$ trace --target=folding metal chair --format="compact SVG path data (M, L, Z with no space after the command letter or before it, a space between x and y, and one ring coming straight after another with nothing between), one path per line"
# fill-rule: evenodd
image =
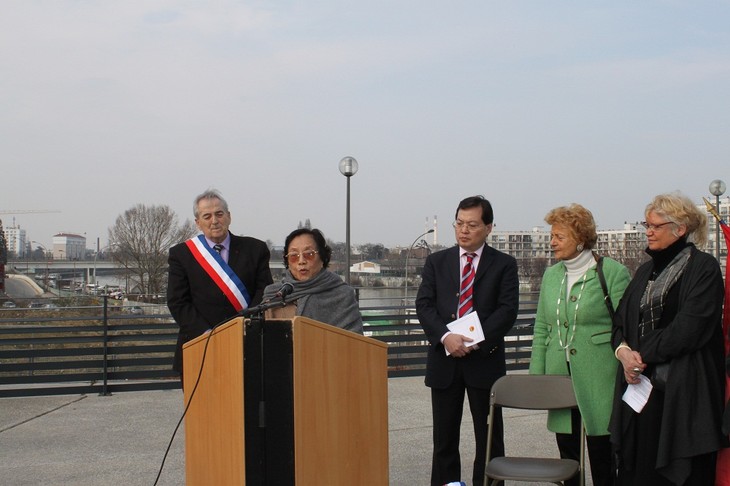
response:
M585 428L581 427L580 441L581 447L580 460L538 457L499 457L491 458L491 447L493 431L493 420L495 407L534 410L548 410L578 408L570 376L546 375L508 375L502 377L495 382L491 390L490 401L490 411L488 420L487 461L485 475L485 484L496 485L506 480L532 482L549 482L560 485L566 480L580 474L580 486L585 485ZM505 420L505 430L507 425Z

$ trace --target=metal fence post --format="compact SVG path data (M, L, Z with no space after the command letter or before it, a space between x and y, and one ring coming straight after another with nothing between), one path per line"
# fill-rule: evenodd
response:
M103 317L102 321L103 329L103 375L102 390L99 396L107 396L111 395L107 388L108 382L108 296L106 293L103 297Z

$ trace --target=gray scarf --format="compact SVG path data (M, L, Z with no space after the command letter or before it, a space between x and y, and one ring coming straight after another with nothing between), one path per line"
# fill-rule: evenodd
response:
M649 331L654 330L661 317L665 297L673 285L678 281L686 267L691 253L691 246L687 246L677 254L663 271L659 274L655 280L649 280L646 287L640 303L640 309L642 316L642 322L640 325L640 333L643 337L645 330Z
M296 314L361 334L363 333L363 327L361 315L352 287L344 283L340 277L328 270L324 269L309 280L299 281L294 278L288 269L281 283L269 285L264 289L263 301L273 298L283 283L290 283L294 289L290 295L285 298L287 303L296 303Z

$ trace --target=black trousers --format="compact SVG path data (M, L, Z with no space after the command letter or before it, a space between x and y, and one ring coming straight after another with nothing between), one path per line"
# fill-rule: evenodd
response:
M483 486L486 461L487 427L490 390L467 386L458 372L453 383L446 389L431 389L434 446L432 462L431 486L439 486L461 480L461 463L459 451L460 433L465 393L468 397L469 406L474 425L475 451L472 479L472 486ZM504 456L503 424L501 410L496 410L494 421L495 426L492 443L492 457Z
M610 434L600 436L587 436L586 440L591 471L591 475L594 486L610 486L615 484L615 471ZM579 460L580 446L581 416L577 409L573 409L571 418L572 426L572 434L556 434L556 440L560 453L561 458ZM578 476L564 482L566 486L579 486Z

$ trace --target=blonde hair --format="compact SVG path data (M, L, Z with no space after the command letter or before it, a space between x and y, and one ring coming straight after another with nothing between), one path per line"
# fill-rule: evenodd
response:
M706 245L708 238L708 222L707 217L704 212L700 211L697 207L688 197L677 191L670 193L657 195L646 207L645 212L645 216L653 212L678 226L685 225L687 240L694 243L700 248ZM676 226L672 231L675 236L678 236Z
M558 207L551 210L545 217L545 221L550 225L559 224L566 226L572 233L575 240L583 244L585 249L591 249L595 246L597 239L596 225L592 213L584 207L575 203L573 203L568 206Z

